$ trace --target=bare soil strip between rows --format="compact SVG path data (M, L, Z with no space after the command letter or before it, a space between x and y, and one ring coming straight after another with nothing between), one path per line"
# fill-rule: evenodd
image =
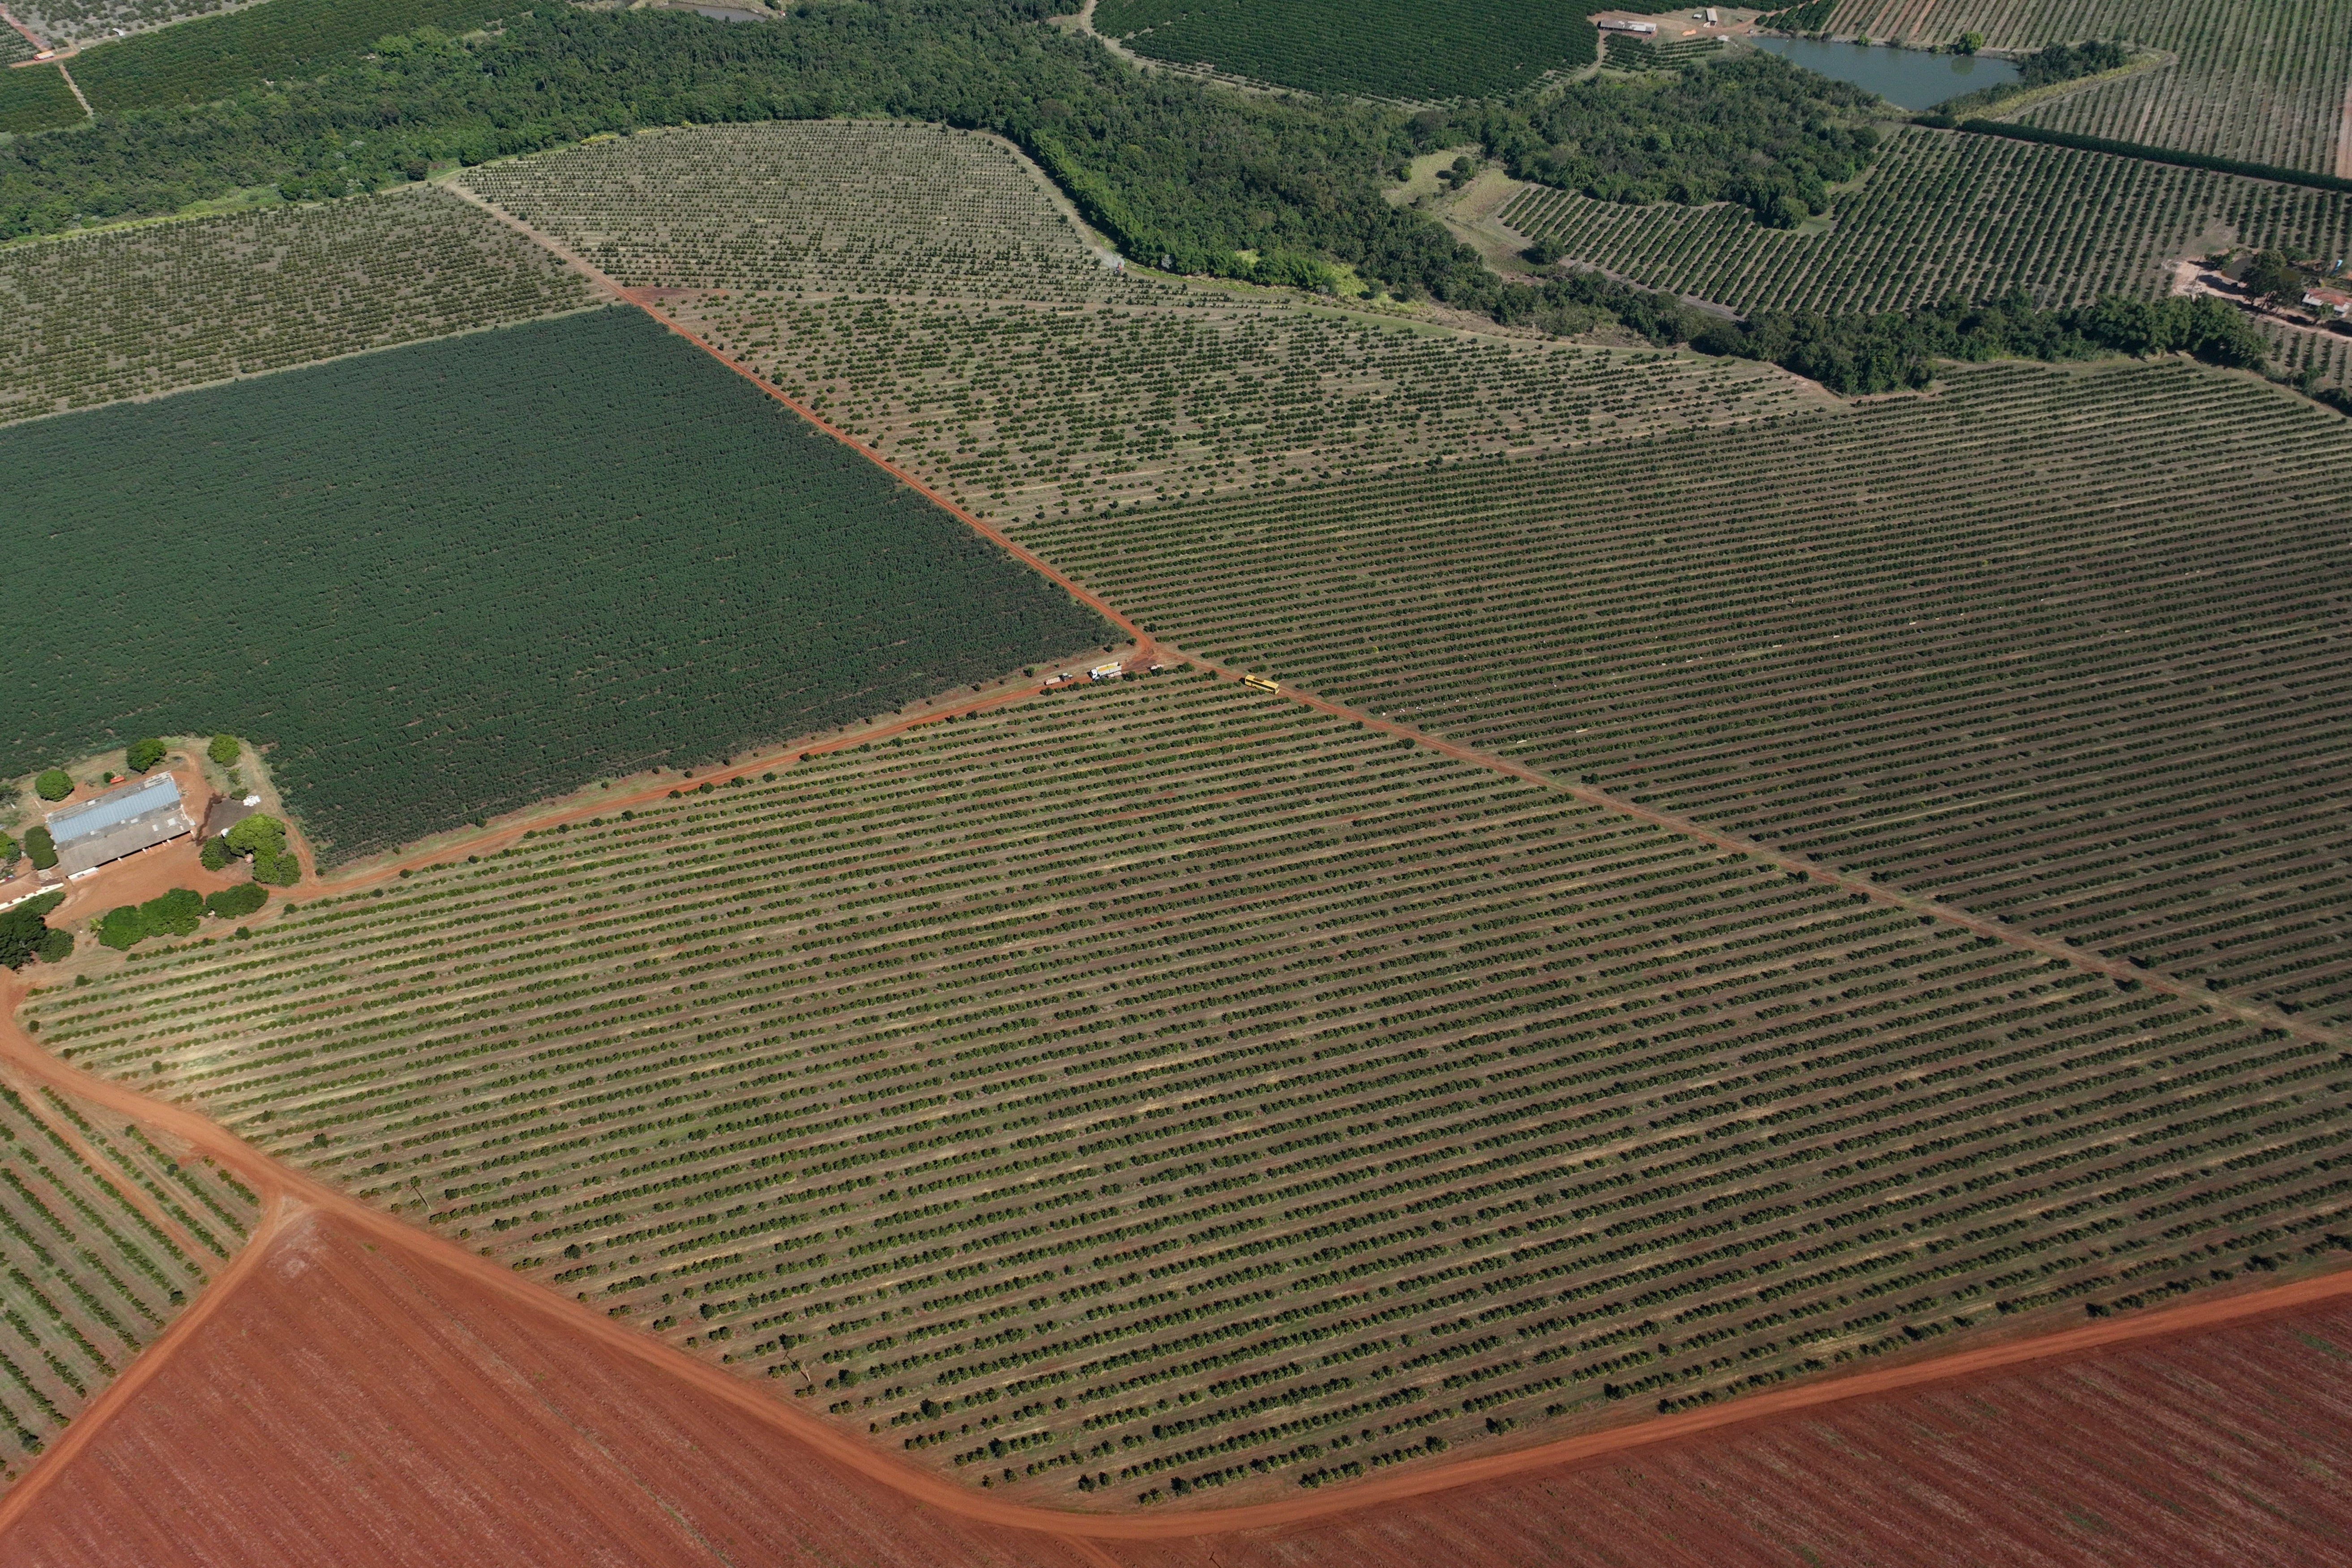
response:
M2080 1327L1759 1392L1734 1402L1661 1415L1528 1447L1237 1509L1146 1515L1082 1515L997 1501L901 1462L663 1341L567 1300L494 1262L282 1164L200 1114L75 1068L45 1053L14 1019L28 983L20 975L0 983L0 1064L180 1138L242 1174L265 1198L265 1218L237 1257L85 1412L0 1504L0 1537L69 1461L251 1274L292 1218L313 1208L425 1265L453 1271L507 1303L676 1377L831 1458L916 1500L977 1521L1053 1535L1113 1568L1115 1561L1083 1542L1181 1539L1299 1523L1561 1465L1593 1461L1830 1405L2288 1313L2352 1295L2352 1267L2294 1282L2096 1321ZM1712 846L2119 980L2129 979L2258 1025L2343 1045L2342 1032L2292 1020L2273 1009L2232 1002L2185 983L1926 899L1894 891L1589 786L1567 784L1527 765L1284 686L1286 699ZM746 369L560 244L453 183L451 188L589 277L604 292L635 306L1065 589L1133 637L1142 657L1157 651L1152 638L1116 607ZM1025 687L740 764L713 776L736 775L1032 696L1038 689ZM319 894L348 893L449 854L448 844L318 883ZM534 826L580 819L668 793L658 785L531 818ZM523 824L467 836L457 847L493 848L520 839ZM1196 658L1192 661L1225 677L1241 673Z
M23 1096L27 1115L54 1136L68 1144L87 1165L151 1222L168 1235L191 1258L199 1257L207 1250L176 1220L168 1214L152 1193L139 1184L117 1159L96 1149L72 1123L60 1116L36 1093Z

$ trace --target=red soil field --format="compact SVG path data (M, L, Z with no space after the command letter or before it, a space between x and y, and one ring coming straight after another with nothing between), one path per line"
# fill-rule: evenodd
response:
M2352 1563L2352 1305L2337 1301L2294 1314L1822 1407L1614 1458L1366 1509L1311 1525L1188 1541L1111 1543L1128 1568L1305 1568L1420 1563L1697 1565L2129 1565L2134 1568Z
M1324 1514L1253 1531L1220 1530L1214 1514L1071 1519L1086 1542L952 1512L808 1447L775 1424L635 1356L612 1354L557 1301L542 1309L482 1288L470 1270L317 1209L299 1209L202 1298L178 1331L19 1489L0 1552L11 1568L311 1564L602 1563L1118 1564L1125 1568L1417 1568L1423 1564L2095 1564L2325 1563L2351 1562L2352 1302L2334 1291L2292 1311L1831 1403L1674 1441L1385 1502L1381 1481L1299 1499Z
M50 1472L0 1547L10 1568L175 1568L182 1564L461 1567L472 1564L1033 1564L1076 1567L1100 1559L1048 1536L975 1523L906 1500L890 1488L838 1468L645 1363L601 1353L549 1316L519 1313L418 1255L380 1247L313 1209L289 1221L198 1326L159 1362L152 1376Z

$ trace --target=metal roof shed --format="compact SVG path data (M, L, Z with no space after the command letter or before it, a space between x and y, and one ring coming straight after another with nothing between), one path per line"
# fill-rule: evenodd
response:
M69 878L82 875L108 863L194 831L174 777L166 773L108 792L89 802L51 814L47 822L58 853L58 870Z

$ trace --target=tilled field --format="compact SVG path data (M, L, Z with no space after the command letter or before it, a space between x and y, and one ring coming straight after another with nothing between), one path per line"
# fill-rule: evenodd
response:
M1433 1563L1627 1563L1649 1568L1706 1568L1788 1562L1788 1542L1803 1542L1817 1561L1966 1568L1991 1561L2023 1568L2210 1568L2218 1563L2325 1563L2352 1533L2352 1502L2335 1480L2352 1461L2352 1312L2338 1305L1827 1405L1586 1464L1534 1470L1402 1502L1371 1504L1318 1524L1113 1547L1121 1568L1415 1568Z
M525 1311L401 1241L312 1213L266 1240L266 1255L139 1392L63 1462L2 1538L11 1568L508 1568L515 1563L699 1568L717 1563L939 1568L1078 1568L1077 1552L1035 1531L996 1530L909 1503L898 1490L828 1458L663 1369L616 1353L559 1310Z
M159 394L358 352L587 308L597 302L578 275L478 208L435 188L307 206L285 206L0 247L0 421Z
M2339 418L2263 387L2177 363L2067 372L2016 365L1952 374L1946 393L1750 431L1734 447L1701 433L1521 463L1492 462L1147 515L1118 530L1057 524L1023 528L1023 540L1177 645L1913 889L2241 994L2352 1021L2343 686L2347 448Z
M1654 288L1693 296L1742 310L1884 311L1948 300L1979 300L2020 290L2042 306L2089 303L2107 294L2154 298L2169 290L2173 262L2233 243L2284 247L2298 255L2342 256L2352 235L2352 209L2344 195L2102 154L1981 136L1903 130L1860 184L1837 200L1834 222L1820 232L1765 229L1738 206L1624 205L1529 185L1498 215L1517 230L1557 242L1568 257Z
M199 1161L184 1165L138 1127L107 1119L52 1091L22 1092L0 1086L0 1483L12 1482L76 1415L165 1326L252 1227L258 1215L255 1196L232 1177Z
M249 1137L586 1301L807 1400L870 1438L976 1483L1058 1503L1131 1506L1215 1489L1318 1486L1633 1401L1670 1409L2065 1301L2126 1307L2336 1244L2351 1179L2336 1169L2352 1085L2337 1053L1865 900L1234 686L1175 673L1034 701L536 839L365 893L305 904L245 943L187 944L37 1001L30 1016L59 1054L192 1102Z

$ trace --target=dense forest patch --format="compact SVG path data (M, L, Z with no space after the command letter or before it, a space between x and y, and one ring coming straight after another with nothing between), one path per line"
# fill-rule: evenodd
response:
M1325 0L1106 0L1095 11L1094 26L1139 54L1181 65L1206 64L1229 73L1316 91L1420 100L1488 95L1521 89L1550 71L1591 64L1597 57L1597 34L1582 6L1548 5L1537 0L1380 0L1369 5Z

